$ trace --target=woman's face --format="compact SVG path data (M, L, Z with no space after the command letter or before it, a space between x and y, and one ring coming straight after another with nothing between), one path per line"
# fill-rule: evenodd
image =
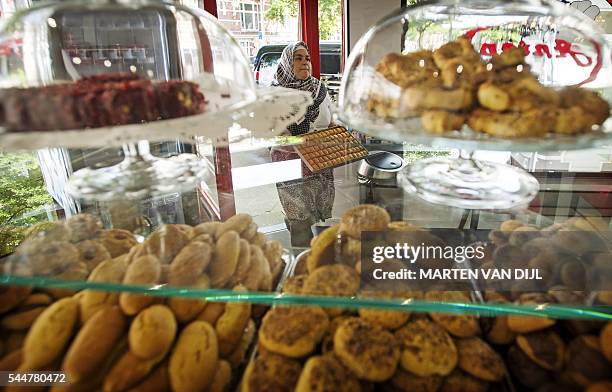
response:
M304 80L308 78L311 74L311 67L310 56L305 48L301 48L293 52L293 71L296 78L300 80Z

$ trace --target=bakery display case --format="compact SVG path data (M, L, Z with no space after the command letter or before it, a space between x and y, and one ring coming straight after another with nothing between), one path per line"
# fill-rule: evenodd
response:
M485 3L476 0L459 3L452 1L426 2L395 11L371 28L356 45L348 60L339 97L339 117L344 123L371 135L399 142L409 142L463 150L456 158L423 160L402 172L399 178L404 187L415 192L428 201L467 208L510 208L526 204L537 194L538 185L534 178L523 171L504 165L477 161L470 153L475 150L535 151L583 149L610 142L610 44L594 21L575 9L553 1L494 1ZM401 36L401 48L390 45L388 40Z
M530 166L507 152L476 160L466 151L436 150L442 146L470 150L524 151L589 147L609 142L608 93L609 49L580 17L545 2L429 2L399 11L373 28L356 47L345 74L336 126L301 136L279 135L287 125L302 117L311 97L288 90L256 90L234 39L204 12L155 0L137 3L97 1L61 3L38 7L17 16L4 33L21 42L2 71L0 144L9 151L54 147L75 148L123 147L125 161L105 168L91 167L74 172L67 184L45 184L48 189L63 187L76 199L75 209L59 208L40 224L21 218L20 237L0 259L0 371L57 371L67 376L68 390L139 391L317 390L376 391L449 391L606 390L612 381L612 267L610 225L610 175L603 169L597 183L569 169L556 184L536 172L543 189L526 173ZM532 94L522 105L542 104L543 93L559 105L549 124L578 127L571 131L536 135L478 134L473 112L490 111L499 116L527 116L530 109L490 108L479 97L517 99L506 87L519 79ZM282 186L311 181L322 173L331 173L331 218L292 226L279 203ZM449 179L424 169L443 161L471 177L460 198L428 188L429 196L418 190L415 171L422 170L433 187ZM472 106L400 112L415 102L409 90L422 82L433 92L453 94L462 89ZM150 153L149 141L177 140L195 146L189 157L159 158ZM403 52L390 54L379 41L388 25L403 27ZM406 254L392 249L378 262L376 246L427 251L411 263ZM499 40L532 46L541 56L506 46L496 54L487 51ZM570 73L564 67L576 60L601 59L600 67ZM454 74L434 61L448 50L467 50L466 58L449 58ZM294 150L300 159L273 161L269 148ZM566 56L547 58L559 38L571 43ZM506 182L516 198L503 199L490 177ZM465 24L476 15L481 29L464 39ZM440 72L441 82L404 70ZM461 131L447 128L455 116L464 118ZM428 274L413 280L409 275L427 267ZM560 119L571 115L585 121L568 124ZM487 191L489 200L472 192L476 186ZM522 271L523 276L504 277L504 270ZM294 236L308 239L306 247L294 244ZM516 130L539 132L518 122ZM18 218L32 215L25 204ZM370 135L387 143L368 143ZM137 103L148 110L130 110ZM429 24L418 23L434 14Z

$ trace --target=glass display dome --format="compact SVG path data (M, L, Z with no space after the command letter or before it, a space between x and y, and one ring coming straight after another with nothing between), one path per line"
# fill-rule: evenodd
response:
M278 134L286 125L277 118L284 116L291 120L305 108L309 98L299 92L291 92L285 106L272 115L263 105L278 99L278 93L258 97L248 61L231 35L210 15L203 11L162 0L128 1L99 0L51 3L31 8L15 15L0 32L0 107L0 136L3 146L30 149L47 147L86 148L122 145L126 160L119 165L97 170L87 168L77 172L71 178L70 193L76 197L92 200L106 200L116 198L135 198L191 188L207 174L207 167L194 155L185 154L171 159L159 159L150 155L147 141L166 141L174 139L193 144L195 136L202 136L205 142L228 142L230 129L262 129L266 136Z
M555 1L518 0L514 1L444 0L420 2L389 15L368 31L355 46L348 60L339 97L339 119L355 129L371 135L399 142L423 143L434 146L465 149L456 159L440 159L426 160L405 169L399 177L404 186L429 201L467 208L510 208L528 203L537 192L538 183L525 173L497 164L473 161L469 152L475 150L533 151L579 149L591 147L610 140L612 133L609 102L612 83L610 48L593 21L575 9Z

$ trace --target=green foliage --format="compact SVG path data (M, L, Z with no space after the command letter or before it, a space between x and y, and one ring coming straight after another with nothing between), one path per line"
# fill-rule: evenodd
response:
M8 154L0 151L0 256L11 252L23 239L26 228L41 219L35 216L21 218L23 214L45 205L54 202L45 189L42 175L35 156L29 153ZM15 220L19 218L19 226L15 225Z
M341 0L319 0L318 4L319 14L319 35L321 40L329 40L333 35L341 30ZM299 4L298 0L270 0L269 7L264 17L268 20L282 24L286 22L289 17L297 17L299 13Z

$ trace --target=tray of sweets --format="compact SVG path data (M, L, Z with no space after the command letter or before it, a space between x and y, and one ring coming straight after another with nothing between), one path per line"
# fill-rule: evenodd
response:
M311 171L316 172L326 169L344 165L354 161L362 159L368 155L368 152L359 141L352 136L345 127L338 126L310 133L303 136L303 143L295 147L296 150L303 161Z

